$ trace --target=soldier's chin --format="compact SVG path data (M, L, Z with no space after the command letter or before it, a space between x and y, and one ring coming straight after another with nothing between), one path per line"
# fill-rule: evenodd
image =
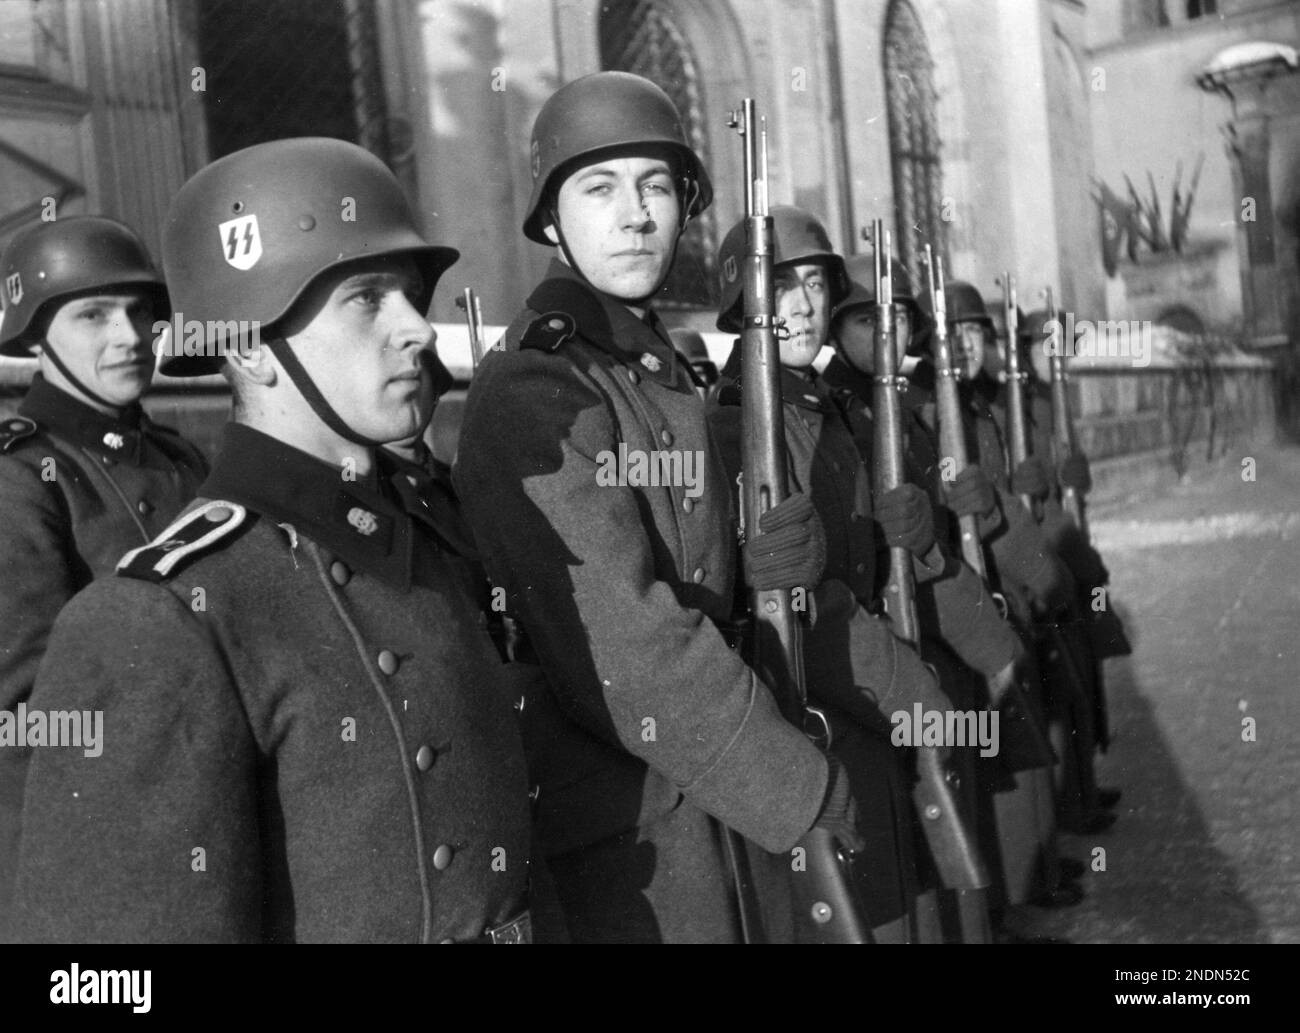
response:
M431 419L433 407L422 392L400 406L384 436L376 439L388 442L404 442L423 433Z
M813 363L820 351L820 344L811 338L799 336L789 339L782 350L781 360L783 365L794 368L805 368Z
M138 366L140 367L125 367L112 371L110 375L100 379L96 392L115 405L125 407L139 400L146 392L150 384L152 372L152 367Z

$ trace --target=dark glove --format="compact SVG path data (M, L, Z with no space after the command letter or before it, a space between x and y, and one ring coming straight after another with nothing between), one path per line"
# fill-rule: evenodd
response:
M1050 493L1050 475L1046 466L1038 456L1030 456L1013 471L1010 480L1010 486L1013 494L1038 498L1044 498Z
M947 499L949 506L958 517L973 515L980 517L988 516L995 510L997 503L994 485L979 465L969 465L957 474L947 487Z
M755 590L790 589L817 585L820 581L825 568L826 548L825 532L812 504L806 495L795 493L763 514L759 521L760 535L747 540L742 550L747 582Z
M860 852L866 849L866 843L859 830L859 817L857 805L852 792L847 768L835 756L827 756L828 768L827 792L814 826L828 832L843 846L852 852Z
M912 484L903 484L882 494L875 502L875 518L887 547L906 549L915 556L924 558L935 543L934 519L930 499L923 490Z
M1090 491L1092 484L1090 474L1090 466L1086 457L1082 453L1072 452L1060 463L1058 474L1059 481L1063 486L1071 488L1081 494L1085 494Z

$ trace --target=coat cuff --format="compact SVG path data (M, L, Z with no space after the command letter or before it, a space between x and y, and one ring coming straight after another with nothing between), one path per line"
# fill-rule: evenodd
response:
M789 851L815 822L827 789L828 767L825 756L804 734L781 715L769 690L753 678L749 710L728 747L711 768L688 785L679 786L684 795L732 829L772 853Z

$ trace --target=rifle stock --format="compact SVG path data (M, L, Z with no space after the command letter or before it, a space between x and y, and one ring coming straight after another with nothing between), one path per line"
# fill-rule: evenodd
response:
M1004 272L1000 281L1003 292L1004 324L1006 337L1006 406L1009 468L1013 472L1029 457L1028 434L1023 385L1027 379L1027 373L1021 370L1018 336L1018 316L1015 284L1010 272ZM1029 512L1037 518L1039 513L1036 501L1030 495L1021 494L1020 498Z
M988 942L992 939L983 891L991 884L974 838L961 813L954 789L954 775L946 770L936 747L917 746L918 779L912 796L943 885L956 891L965 942ZM874 220L872 231L875 268L876 326L873 387L873 450L874 490L879 495L905 484L902 404L894 316L889 237L880 220ZM915 585L911 554L907 549L891 548L885 606L898 635L914 645L919 644L920 632L915 603Z
M959 372L954 362L948 337L944 270L942 257L933 255L930 246L926 244L925 257L935 326L932 341L936 378L936 404L941 454L944 459L951 459L954 476L971 464L966 443L961 400L957 382ZM1007 737L1027 763L1038 761L1041 766L1051 766L1054 756L1048 741L1034 719L1026 691L1019 681L1019 677L1033 677L1032 672L1023 669L1005 689L998 707L1012 716ZM978 530L978 519L973 513L958 518L963 560L975 571L1006 616L1006 604L990 581L983 545Z
M1053 434L1059 455L1065 456L1075 452L1076 441L1070 405L1067 374L1065 366L1063 328L1060 323L1051 288L1047 286L1044 290L1045 306L1049 325L1054 326L1053 335L1059 346L1054 348L1049 356L1053 426ZM1062 506L1087 543L1089 537L1082 499L1074 487L1061 485Z
M746 248L741 341L742 513L746 537L760 537L759 517L789 495L773 277L773 221L768 211L766 132L756 135L754 101L746 97L740 110L732 113L730 123L740 133L744 146ZM823 829L813 828L800 839L808 867L793 884L798 939L819 942L871 943L870 926L854 888L851 859ZM752 631L750 663L776 692L783 713L797 726L807 730L810 718L819 718L823 735L830 737L824 714L808 706L802 659L801 627L789 589L751 592ZM743 842L728 830L728 847L733 855L743 851Z
M935 324L932 341L936 380L936 409L941 453L943 458L952 460L953 474L959 473L969 465L959 392L957 384L958 372L953 360L947 329L946 300L942 257L932 256L930 245L925 245L926 263ZM985 558L978 529L978 519L973 513L958 518L962 556L966 563L987 583L988 579Z

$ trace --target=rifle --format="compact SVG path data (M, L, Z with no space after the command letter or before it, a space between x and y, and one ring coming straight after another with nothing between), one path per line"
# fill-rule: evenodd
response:
M1071 455L1076 449L1076 439L1070 407L1067 375L1065 366L1064 347L1053 348L1049 357L1053 427L1053 435L1059 452L1063 455ZM1062 485L1061 490L1062 504L1067 514L1086 542L1090 539L1082 500L1075 488ZM1060 327L1051 286L1043 288L1048 324Z
M948 335L942 257L934 257L927 243L925 253L935 326L932 335L936 382L936 406L941 455L953 460L954 474L959 473L969 465L960 398L957 385L959 373L953 361ZM984 553L978 529L978 518L973 513L958 517L962 558L988 584L988 576Z
M773 273L773 221L768 211L766 128L756 135L754 101L747 97L739 110L730 114L729 125L739 131L744 147L746 247L741 342L742 368L742 511L747 535L760 536L759 517L789 495ZM808 704L802 661L801 628L790 590L755 590L750 601L753 621L751 664L772 688L786 717L824 745L829 744L829 726L825 714ZM796 890L795 921L806 937L821 942L871 943L870 924L854 890L851 855L837 844L829 831L813 828L800 841L809 864ZM742 869L744 842L728 829L727 848L732 869L742 893L747 881ZM742 907L747 942L752 942L753 907Z
M1006 406L1009 468L1013 473L1029 456L1028 435L1023 386L1028 381L1028 372L1021 370L1018 334L1018 318L1015 279L1005 270L1000 282L1003 292L1004 323L1006 338ZM1037 520L1041 515L1037 501L1030 496L1021 494L1020 499Z
M1006 413L1008 448L1008 465L1013 472L1029 456L1028 436L1023 387L1029 376L1020 369L1016 291L1014 277L1005 270L999 282L1002 286L1007 340L1007 380ZM1075 647L1055 622L1046 625L1043 634L1057 656L1063 684L1075 710L1077 729L1086 729L1088 734L1072 734L1070 745L1079 759L1080 770L1090 775L1091 727L1094 717L1096 692L1090 689ZM1020 495L1021 499L1036 520L1041 520L1042 513L1037 501L1026 495ZM1053 359L1053 389L1058 390L1055 372L1057 359ZM1054 403L1054 425L1057 410Z
M456 299L455 304L465 313L471 351L472 369L476 371L486 352L482 332L483 323L480 300L473 288L464 288L463 296Z
M1063 347L1054 349L1049 359L1050 364L1053 434L1058 450L1067 456L1076 450L1077 442L1070 404L1067 373ZM1109 718L1101 665L1093 658L1092 666L1095 691L1091 694L1094 730L1104 750L1109 744ZM1062 506L1086 546L1091 546L1091 540L1084 499L1073 487L1061 485ZM1052 289L1049 285L1043 291L1049 324L1061 327Z
M964 942L990 942L992 938L984 891L991 884L973 835L962 818L953 785L955 776L945 770L936 747L917 746L918 780L914 788L914 800L930 849L944 885L956 892ZM873 405L873 490L880 495L905 483L902 403L899 391L907 382L899 376L890 266L891 246L888 232L878 218L872 225L877 320L874 350ZM884 606L898 635L916 646L920 638L911 553L905 548L891 547Z

